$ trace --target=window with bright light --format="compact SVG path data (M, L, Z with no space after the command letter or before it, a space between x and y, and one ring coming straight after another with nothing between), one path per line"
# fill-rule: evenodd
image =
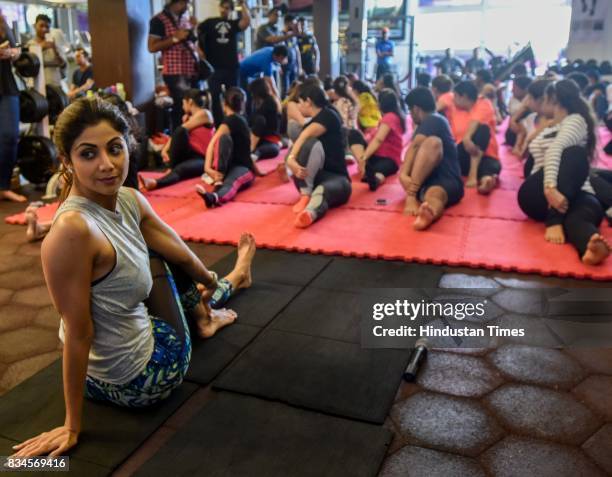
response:
M462 0L456 2L452 0L427 0L422 6L427 7L417 11L415 22L415 41L420 52L439 52L448 47L460 52L468 52L474 47L485 46L497 54L507 55L516 52L527 43L531 42L538 61L544 63L556 60L561 52L567 45L570 30L571 4L570 0L484 0L479 6L465 7L466 3Z

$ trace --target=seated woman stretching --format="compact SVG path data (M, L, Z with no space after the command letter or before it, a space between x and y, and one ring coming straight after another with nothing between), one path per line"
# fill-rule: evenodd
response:
M401 156L403 144L402 137L406 130L406 119L399 105L399 99L392 89L383 89L379 95L379 105L383 116L369 145L361 132L355 129L350 130L348 134L349 147L357 160L363 181L367 183L371 191L375 191L387 178L397 172L401 163Z
M336 98L333 102L333 105L340 115L344 128L349 131L357 128L358 104L356 99L354 96L346 76L340 75L333 81L333 90Z
M424 230L441 217L446 207L454 205L462 199L464 192L456 146L448 122L445 117L436 112L436 103L430 90L423 87L416 87L407 95L406 101L414 123L417 127L401 168L400 181L407 194L404 213L417 216L412 226L416 230Z
M250 145L254 160L275 158L279 153L281 146L280 128L281 114L281 104L279 100L271 91L268 82L262 78L258 78L249 84L253 111L250 118L249 122L251 130Z
M162 161L170 167L170 171L163 176L157 179L139 176L140 183L145 190L152 190L172 185L184 180L201 176L204 168L204 155L214 132L214 123L211 113L206 109L207 103L205 93L197 89L190 89L185 94L182 104L184 114L182 125L176 128L171 137L162 150Z
M236 313L223 309L214 312L209 306L221 306L236 289L250 286L250 267L255 251L253 237L246 233L240 238L237 267L224 279L218 280L167 224L163 223L140 192L120 186L128 172L129 125L117 108L101 100L84 98L73 103L62 112L55 126L54 138L62 160L67 187L62 194L62 203L41 249L42 264L47 285L54 304L61 317L60 336L63 342L63 373L66 414L64 424L15 446L15 456L62 455L77 444L81 427L84 394L89 398L131 408L150 406L168 397L181 383L189 365L191 350L191 340L186 316L194 320L199 336L210 337L219 329L235 321Z
M501 168L496 133L496 122L494 109L490 99L478 96L478 91L474 83L470 81L462 81L454 87L454 97L455 107L449 119L455 139L458 144L458 155L462 176L467 176L465 187L477 187L479 194L489 194L497 185L497 181Z
M371 128L375 128L378 124L382 116L375 96L370 87L365 82L358 80L353 83L352 87L358 97L359 106L358 113L358 118L359 126L362 130L366 131Z
M224 119L210 142L206 152L205 171L215 182L216 188L215 192L208 192L200 185L196 185L196 190L203 199L208 208L215 207L232 200L240 190L247 188L254 180L256 174L260 175L250 154L250 132L247 122L241 114L244 109L246 99L243 90L237 87L231 87L225 92L223 105Z
M307 227L324 216L328 209L347 203L351 194L351 185L344 156L344 140L341 128L341 120L336 110L330 104L322 88L315 85L302 85L299 92L300 100L299 105L303 115L313 118L302 131L286 158L286 164L293 175L295 184L301 195L300 199L292 209L298 214L294 225L301 228Z
M545 239L550 242L560 244L567 240L576 248L583 263L590 265L597 265L602 263L610 253L610 246L600 234L598 228L604 217L604 209L600 201L596 196L589 180L590 161L594 155L596 143L595 121L589 106L581 96L578 86L571 80L562 80L548 86L546 90L546 101L553 104L555 125L543 130L529 145L529 150L534 159L533 169L518 191L518 203L525 214L535 220L545 222L546 226Z

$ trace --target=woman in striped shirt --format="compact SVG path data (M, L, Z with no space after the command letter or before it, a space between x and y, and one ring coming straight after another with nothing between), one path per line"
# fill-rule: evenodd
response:
M553 124L543 130L529 145L529 150L534 160L534 165L530 176L526 178L518 193L518 202L524 213L534 219L546 223L546 240L553 243L564 244L566 240L576 247L581 259L585 264L594 265L601 264L610 253L610 246L600 234L598 228L604 216L603 206L595 195L588 179L589 172L596 145L595 122L589 106L580 95L579 87L572 80L562 80L548 86L546 90L546 100L553 113Z

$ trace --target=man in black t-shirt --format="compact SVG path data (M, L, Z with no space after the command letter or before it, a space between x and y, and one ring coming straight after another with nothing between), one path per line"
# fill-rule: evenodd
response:
M210 18L201 23L198 27L198 43L207 60L213 67L215 71L208 80L208 84L212 97L212 113L217 126L222 122L223 118L221 95L225 89L238 85L238 71L239 63L238 58L237 35L248 28L251 20L248 8L244 0L238 0L241 7L241 16L239 20L230 20L229 17L234 7L233 0L221 0L219 5L220 17Z
M72 81L69 92L67 94L70 99L73 99L84 94L87 91L94 88L94 81L93 70L88 52L82 48L77 48L75 54L75 58L78 68L74 71Z
M424 87L416 87L407 95L406 100L413 120L417 127L400 171L400 181L407 194L404 213L417 216L413 225L414 230L424 230L441 217L445 208L459 202L463 196L463 183L461 177L456 145L447 119L436 113L436 104L433 95L429 89Z
M307 20L303 17L298 17L298 45L301 57L302 69L305 74L308 75L318 74L319 70L319 51L316 39L312 33L307 30Z

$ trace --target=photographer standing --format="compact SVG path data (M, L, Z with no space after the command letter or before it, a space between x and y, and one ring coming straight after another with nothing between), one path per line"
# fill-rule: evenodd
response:
M151 19L149 29L148 48L151 53L161 52L163 68L162 73L164 81L170 91L173 102L172 125L173 129L181 124L183 95L187 89L198 87L197 68L197 56L194 43L196 37L192 31L196 23L194 18L189 18L184 14L188 11L189 0L170 0L162 12L156 15Z
M230 14L234 8L234 2L230 0L221 0L219 4L220 17L210 18L201 23L198 27L198 43L207 61L214 67L214 74L207 80L212 97L212 110L215 123L218 127L224 118L220 98L223 92L223 88L227 89L238 85L239 63L238 58L237 35L249 27L251 18L245 0L238 0L241 7L241 16L239 20L229 20Z

